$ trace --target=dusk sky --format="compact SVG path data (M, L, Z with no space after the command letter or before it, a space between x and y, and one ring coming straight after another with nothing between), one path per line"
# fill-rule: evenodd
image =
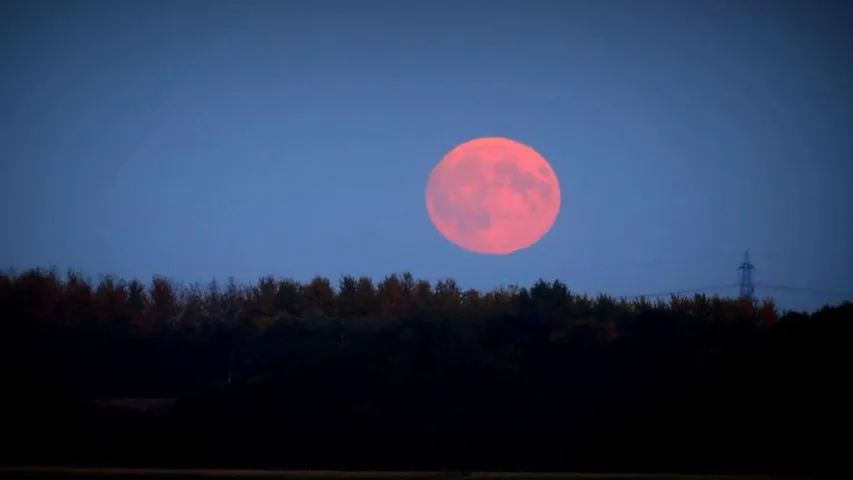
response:
M186 282L235 279L249 283L266 274L306 281L317 273L336 281L342 273L380 278L402 270L432 281L451 276L462 286L483 289L558 277L576 292L634 295L735 283L743 251L749 249L759 283L853 292L853 9L848 2L744 0L437 1L130 1L42 1L0 2L0 267L49 267L148 280L156 273ZM532 247L507 256L479 255L458 248L435 231L425 208L425 186L431 170L456 144L481 136L503 136L531 146L549 160L561 184L562 207L553 229ZM757 296L774 296L783 307L810 309L845 295L757 288ZM707 293L737 294L734 286Z

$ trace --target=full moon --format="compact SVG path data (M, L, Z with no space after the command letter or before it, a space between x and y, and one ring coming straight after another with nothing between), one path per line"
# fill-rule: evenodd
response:
M531 147L506 138L490 137L475 139L456 146L437 164L430 174L426 186L426 207L432 223L447 240L466 250L483 254L506 255L531 246L540 240L552 227L559 213L561 200L558 180L550 164Z

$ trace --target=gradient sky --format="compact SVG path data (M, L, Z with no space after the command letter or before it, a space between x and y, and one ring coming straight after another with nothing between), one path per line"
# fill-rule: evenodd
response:
M69 1L0 2L0 265L22 268L47 266L146 279L157 273L187 282L234 277L245 283L265 274L307 280L317 273L336 280L343 273L376 277L404 270L430 280L453 277L464 287L485 288L558 277L578 292L633 295L734 283L744 250L749 248L759 282L853 292L853 10L848 2L744 0L429 1ZM510 256L480 256L454 246L433 229L425 209L424 188L431 169L454 145L479 136L505 136L533 146L551 162L561 182L563 205L555 227L539 244ZM838 294L759 289L758 296L774 295L783 307L806 308L844 298ZM736 295L736 288L708 291Z

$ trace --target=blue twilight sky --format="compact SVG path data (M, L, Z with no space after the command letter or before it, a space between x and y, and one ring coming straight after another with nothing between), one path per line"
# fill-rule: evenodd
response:
M337 279L342 273L379 277L404 270L430 280L453 276L463 287L483 288L559 277L574 291L631 295L734 283L744 250L749 248L759 282L853 292L853 10L848 2L745 0L431 1L293 1L32 0L0 3L0 265L18 268L48 266L145 279L160 273L187 282L234 277L245 283L265 274L309 280L315 273ZM534 246L510 256L482 256L459 249L434 231L425 210L424 189L430 169L456 144L480 136L508 136L538 149L552 164L561 181L563 205L554 229ZM757 295L774 295L785 307L804 308L842 299L838 294L759 289ZM733 288L709 291L736 294Z

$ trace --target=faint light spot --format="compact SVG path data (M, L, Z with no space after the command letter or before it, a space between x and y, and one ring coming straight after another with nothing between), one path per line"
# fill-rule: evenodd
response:
M543 182L539 182L538 187L541 198L546 200L550 199L553 192L553 188L550 184Z

